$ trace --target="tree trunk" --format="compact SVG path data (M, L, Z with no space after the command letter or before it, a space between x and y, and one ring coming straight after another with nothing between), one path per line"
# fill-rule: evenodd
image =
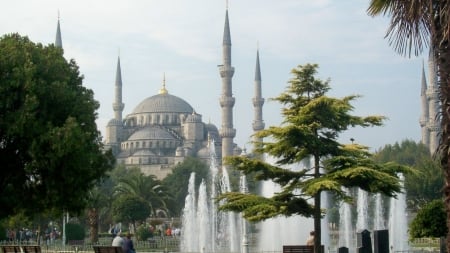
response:
M98 214L98 210L95 208L89 208L88 211L87 215L89 227L90 229L90 239L91 243L97 243L98 241L98 221L99 219Z
M435 1L435 8L432 12L434 17L431 28L432 30L431 44L434 48L433 54L435 59L437 60L438 76L437 78L440 92L440 98L441 106L440 115L436 115L436 117L440 117L441 123L441 138L437 154L438 154L445 177L445 185L443 190L447 216L447 227L450 232L450 156L449 152L450 142L450 55L449 38L444 36L446 26L442 26L441 22L442 14L446 7L450 5L449 1ZM450 252L450 233L447 233L446 244L447 252Z
M314 253L323 253L325 252L321 252L321 191L314 196ZM314 172L315 170L314 177L319 179L320 175L320 159L317 155L314 158Z

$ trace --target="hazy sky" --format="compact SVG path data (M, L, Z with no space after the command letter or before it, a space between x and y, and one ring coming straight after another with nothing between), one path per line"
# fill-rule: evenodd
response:
M369 1L351 0L342 1L322 0L309 1L303 0L229 0L228 5L232 44L232 64L235 68L233 90L236 101L234 109L234 125L237 130L235 141L242 147L248 147L252 131L253 109L252 105L256 51L259 46L262 77L262 92L266 102L263 108L263 116L266 126L281 124L280 105L267 99L279 95L285 89L290 78L290 70L300 64L319 63L319 77L323 79L331 78L331 96L339 97L355 94L363 96L356 101L354 114L362 116L373 114L383 115L389 118L383 127L350 130L341 136L341 141L347 142L353 137L357 142L376 149L405 139L420 140L420 87L423 56L408 58L397 55L384 37L388 24L388 18L372 18L365 14ZM198 113L202 114L204 121L214 123L220 129L221 111L218 100L221 94L221 82L217 65L221 64L221 50L226 4L225 0L132 0L128 1L104 0L42 0L38 1L16 0L5 2L0 10L0 35L16 32L28 36L31 40L45 44L54 43L59 11L65 56L76 60L84 77L84 85L95 92L95 97L100 103L98 127L104 134L106 123L114 116L112 108L117 57L120 53L123 84L124 117L144 99L156 94L161 86L164 73L166 77L166 86L170 94L178 96L190 103Z

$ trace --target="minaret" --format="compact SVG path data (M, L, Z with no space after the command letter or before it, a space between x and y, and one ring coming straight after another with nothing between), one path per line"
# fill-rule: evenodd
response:
M60 27L60 23L59 12L58 15L57 29L56 33L55 46L60 48L64 47L62 45L62 40Z
M427 95L429 112L428 128L429 134L429 149L431 154L434 154L439 144L439 140L440 124L439 117L438 113L440 109L439 100L439 90L437 82L437 71L434 56L433 48L431 46L430 50L428 62L429 72L429 83L426 94Z
M120 143L122 139L123 130L122 113L124 108L124 104L122 101L122 81L121 72L120 57L118 57L116 73L115 86L115 96L113 104L112 104L114 112L114 118L109 121L106 127L105 148L110 148L115 156L117 154L120 152Z
M124 104L122 101L122 80L121 73L120 56L118 57L116 73L115 86L115 99L113 105L114 114L114 118L119 122L122 122L122 113L124 108Z
M429 147L429 138L430 136L428 128L429 113L428 100L426 93L427 89L427 84L426 80L424 62L423 64L422 72L421 89L421 102L422 112L419 123L420 123L421 128L422 140L421 142L428 147Z
M264 98L262 98L261 79L260 63L259 58L259 49L257 50L256 61L255 73L254 88L254 93L255 97L253 98L254 114L254 120L252 126L255 133L259 131L264 129L265 125L263 120L262 109L264 102ZM258 143L262 142L262 138L259 138L255 136L253 140L255 144Z
M233 139L236 134L236 129L233 128L233 107L235 103L235 99L232 93L232 79L234 72L234 67L231 66L231 43L229 23L228 16L228 8L226 11L222 51L223 49L223 63L219 66L220 75L222 79L222 93L220 99L220 105L222 109L222 124L220 132L222 139L222 158L233 155Z

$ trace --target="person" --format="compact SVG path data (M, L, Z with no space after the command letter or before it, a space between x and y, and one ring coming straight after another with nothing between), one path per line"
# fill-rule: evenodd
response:
M306 242L306 245L309 246L313 246L314 244L314 231L311 231L309 236Z
M126 234L126 238L124 239L124 243L123 247L124 253L133 253L137 252L135 251L133 242L131 238L131 234L129 232Z
M124 245L124 240L121 236L120 237L121 233L119 230L114 238L112 242L112 246L121 247L125 246Z

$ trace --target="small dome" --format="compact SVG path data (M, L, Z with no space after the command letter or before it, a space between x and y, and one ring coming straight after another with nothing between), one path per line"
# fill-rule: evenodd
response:
M186 123L197 123L201 122L202 118L201 115L194 112L192 114L188 115L186 119Z
M158 94L151 97L147 98L135 107L132 114L147 113L191 113L195 110L184 100L176 96L166 93L161 93L163 94Z
M150 139L155 140L171 140L176 139L170 133L161 128L154 126L148 126L133 133L128 139L128 141L141 140L146 140Z
M219 132L217 128L214 124L208 123L209 124L205 124L206 134L206 139L209 133L209 137L216 142L220 142L221 141Z

